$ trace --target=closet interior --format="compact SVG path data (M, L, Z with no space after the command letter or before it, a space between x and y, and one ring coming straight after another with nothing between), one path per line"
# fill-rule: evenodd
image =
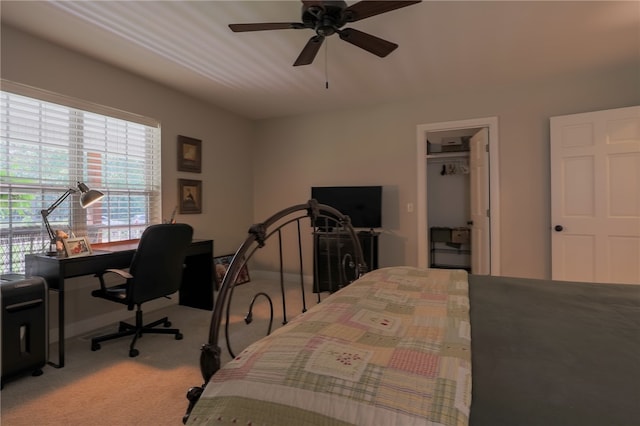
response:
M429 234L429 266L435 268L459 268L471 271L471 249L470 172L469 161L470 157L469 144L470 138L478 129L462 129L453 131L427 133L427 223Z

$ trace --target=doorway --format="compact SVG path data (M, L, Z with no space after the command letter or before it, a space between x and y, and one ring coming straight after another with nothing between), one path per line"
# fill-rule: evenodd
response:
M418 187L417 200L418 238L418 267L428 267L431 263L431 246L432 240L429 229L433 224L437 224L437 217L429 217L435 215L433 207L429 210L429 160L432 164L431 171L433 173L433 162L438 160L437 167L441 169L444 157L428 154L428 139L433 143L442 138L453 145L463 143L483 129L487 141L481 143L481 151L477 146L467 154L468 162L463 159L457 163L452 160L450 171L462 170L463 175L467 170L470 180L459 179L461 192L466 193L467 200L458 201L464 210L464 215L467 219L460 219L461 211L455 212L459 216L458 221L467 222L471 229L471 249L469 255L475 259L467 259L473 273L492 275L500 275L499 212L498 169L498 122L497 117L417 125L417 153ZM478 194L486 194L482 215L478 216ZM471 184L471 169L480 170L479 177ZM456 158L457 146L450 146L451 158ZM445 159L445 175L448 166ZM486 220L486 227L480 226ZM488 153L483 147L488 147Z

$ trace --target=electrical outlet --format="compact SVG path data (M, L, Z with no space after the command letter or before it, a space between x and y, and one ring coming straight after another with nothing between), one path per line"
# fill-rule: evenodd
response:
M414 211L414 207L413 203L407 203L407 207L406 205L407 211L408 213L412 213Z

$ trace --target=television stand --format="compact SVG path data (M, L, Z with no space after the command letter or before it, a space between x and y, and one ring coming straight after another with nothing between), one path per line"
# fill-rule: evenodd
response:
M355 257L353 244L348 232L337 229L331 231L317 230L313 231L314 239L314 256L316 260L314 264L314 292L334 292L347 285L357 278L358 271L354 261ZM372 229L366 231L362 230L356 232L362 250L364 261L367 266L367 270L370 271L378 268L378 239L379 233Z

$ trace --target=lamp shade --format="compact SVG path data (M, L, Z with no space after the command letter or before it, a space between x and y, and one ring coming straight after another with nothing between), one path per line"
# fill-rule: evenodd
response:
M95 190L90 190L84 183L78 182L78 188L81 192L80 199L80 204L82 208L86 208L104 197L104 195L102 192Z

